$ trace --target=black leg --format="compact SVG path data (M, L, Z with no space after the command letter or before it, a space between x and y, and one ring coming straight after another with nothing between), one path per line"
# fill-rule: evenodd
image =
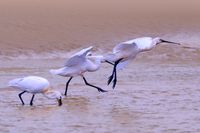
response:
M107 91L100 88L96 86L89 84L86 80L84 76L83 79L86 85L96 88L99 92L107 92Z
M116 67L117 67L117 65L119 64L120 61L123 60L123 58L120 59L116 61L113 68L113 72L112 72L112 75L108 78L108 86L111 82L113 80L113 76L116 75L115 73L116 72ZM115 77L117 79L116 76ZM114 81L115 82L115 81ZM116 84L116 83L115 84Z
M22 103L23 106L24 104L24 102L21 96L23 95L21 94L23 94L27 91L24 91L19 94L18 95Z
M113 76L115 72L115 70L116 62L112 65L114 65L113 70L111 76L109 76L107 84L108 86L110 84L113 78ZM113 64L111 62L107 61L105 62L107 62L111 64Z
M114 63L106 60L104 61L109 64L114 65Z
M111 75L112 76L109 76L107 84L108 86L110 84L113 78L113 76L115 72L115 67L113 67L113 71Z
M117 65L119 64L122 59L123 61L123 58L119 59L117 62L116 60L116 64L114 68L114 75L113 84L112 88L114 89L116 85L117 81Z
M114 89L116 85L117 81L117 72L115 67L114 77L113 82L113 84L112 88Z
M33 101L35 96L35 94L33 94L30 102L31 107L33 105Z
M65 96L67 96L67 94L68 86L73 77L70 77L70 78L66 84Z

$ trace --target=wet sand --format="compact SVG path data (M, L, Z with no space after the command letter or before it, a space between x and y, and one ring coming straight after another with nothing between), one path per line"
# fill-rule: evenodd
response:
M200 120L199 114L200 100L199 96L200 70L200 38L199 40L200 30L199 1L195 0L188 2L179 0L171 1L173 0L164 1L152 0L148 2L143 0L133 1L128 0L120 1L108 0L96 1L88 0L83 2L79 1L69 0L48 1L30 0L8 0L0 2L0 73L0 132L13 132L17 133L26 132L30 133L35 132L64 133L68 132L73 133L80 133L84 132L91 133L153 133L157 132L166 133L196 133L200 132L199 124ZM19 92L7 87L7 82L14 78L32 75L41 76L47 78L55 89L64 92L65 84L68 79L58 76L52 76L48 71L53 68L57 68L63 65L64 61L73 53L77 50L91 45L95 46L94 54L103 54L109 52L113 46L120 42L141 36L159 36L165 39L182 43L182 46L170 45L164 44L156 47L154 50L141 54L122 71L118 73L118 83L116 89L112 90L111 86L106 86L107 78L113 69L108 64L103 64L100 70L94 73L87 73L86 77L90 83L97 85L108 91L107 93L100 93L96 90L85 85L81 78L74 78L69 87L69 96L63 99L63 107L58 107L56 101L47 99L41 95L36 95L33 108L28 105L31 95L26 93L23 97L26 105L22 107L18 95ZM185 46L198 48L197 49L183 48Z
M199 74L200 70L199 63L193 63L189 62L181 63L164 63L151 61L147 62L136 60L124 70L119 72L119 81L115 90L106 86L106 80L111 70L110 66L105 64L98 72L85 74L89 82L109 91L106 93L99 93L96 89L85 86L81 78L74 78L69 86L68 97L64 98L62 107L58 107L56 101L47 99L40 95L36 96L33 108L28 105L22 107L18 95L19 92L14 90L3 87L7 81L13 78L29 75L40 75L50 80L54 88L64 93L64 88L67 78L63 78L58 76L53 76L48 73L48 69L59 67L65 59L37 60L31 60L21 59L16 62L22 62L14 67L8 65L17 61L12 60L7 61L4 65L0 70L1 78L1 91L0 104L1 108L0 112L1 116L0 127L0 132L76 132L97 132L108 133L115 132L119 133L124 132L130 133L135 132L141 133L162 132L168 133L177 132L193 132L195 133L200 131L199 124L199 108L200 104L199 95ZM30 93L23 96L27 105L31 97Z

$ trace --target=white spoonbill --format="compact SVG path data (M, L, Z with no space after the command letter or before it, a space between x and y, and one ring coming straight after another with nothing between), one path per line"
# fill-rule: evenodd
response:
M107 62L114 65L112 74L109 78L108 81L108 85L110 84L113 79L113 89L115 88L117 80L117 70L122 68L129 62L133 59L135 58L138 53L148 51L152 49L157 45L161 43L167 43L176 44L180 45L180 43L176 43L174 42L168 41L161 39L158 37L154 38L150 37L140 37L142 38L138 38L124 42L120 43L113 48L113 50L112 54L107 54L109 55L105 56L106 63Z
M33 105L33 101L36 93L41 93L46 97L50 99L57 99L59 107L60 106L62 105L62 97L60 92L59 91L55 91L51 89L50 84L48 80L44 78L36 76L26 76L28 77L18 78L14 79L9 82L9 86L23 91L19 94L19 97L22 103L23 106L24 104L24 102L21 96L26 92L28 93L32 93L33 94L31 99L30 103L31 107Z
M63 67L59 69L50 70L50 73L57 75L63 76L66 77L70 77L66 84L65 95L67 95L68 86L73 77L80 76L82 77L86 85L96 88L99 92L107 92L107 91L100 88L91 84L89 84L84 76L84 73L87 72L93 72L98 70L100 66L102 59L103 61L103 56L87 56L92 49L94 47L90 46L92 47L85 48L71 56L66 62L64 66L65 67Z

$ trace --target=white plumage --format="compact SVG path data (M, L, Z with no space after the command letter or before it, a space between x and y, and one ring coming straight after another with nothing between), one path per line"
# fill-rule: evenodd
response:
M26 91L32 93L43 93L41 92L45 91L46 88L47 90L50 85L49 81L41 77L33 76L27 76L29 77L19 78L15 79L10 81L9 84L9 86L11 86L15 88L17 88L23 91Z
M125 67L129 62L135 58L138 53L148 51L154 48L157 44L164 43L169 43L181 45L178 43L172 42L161 39L158 37L154 38L150 37L140 37L142 38L138 38L123 42L118 44L113 48L113 52L111 54L107 54L105 57L106 62L110 62L114 64L114 66L112 74L109 78L108 82L108 86L110 84L113 79L113 88L114 90L117 81L117 77L116 73L117 73L116 71Z
M65 96L66 94L67 96L67 91L69 83L73 77L77 76L81 76L83 79L86 85L88 85L95 88L100 92L106 92L106 91L96 86L89 84L86 80L84 76L84 73L87 72L92 72L97 71L100 67L101 63L103 60L103 56L91 56L87 54L92 50L93 47L89 47L84 49L76 53L67 60L64 66L64 67L58 69L54 69L50 70L50 73L57 75L63 76L66 77L70 77L70 78L66 84Z
M62 97L60 92L52 90L50 86L50 84L48 80L44 78L36 76L27 76L29 77L17 78L10 81L9 82L8 86L18 89L22 91L24 91L23 92L19 94L19 97L23 105L24 105L24 103L21 97L22 94L26 92L28 93L32 93L33 95L30 104L31 106L33 103L34 95L38 93L40 93L44 95L46 97L50 99L57 99L60 106L62 103L61 99Z

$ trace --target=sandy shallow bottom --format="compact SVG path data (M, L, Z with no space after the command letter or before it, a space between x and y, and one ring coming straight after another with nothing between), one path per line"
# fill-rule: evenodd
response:
M169 0L165 1L155 0L95 0L86 0L82 1L72 0L58 0L54 1L44 0L0 0L0 7L0 106L0 133L4 133L8 132L15 133L83 133L200 133L200 128L199 124L200 120L200 99L199 95L200 71L200 14L199 1L195 0L188 1L178 0ZM122 71L118 73L118 83L115 90L106 84L112 68L108 65L104 64L100 70L94 73L88 73L85 75L89 82L109 91L106 93L100 93L96 90L85 85L81 78L74 78L69 87L68 97L63 98L63 107L58 107L56 101L47 99L41 95L36 95L33 108L28 105L31 98L30 94L23 95L26 105L22 107L18 95L18 91L7 88L7 82L12 79L30 75L35 75L47 78L55 89L64 92L65 84L68 78L56 76L52 76L48 71L53 68L57 68L63 65L64 60L80 49L90 46L94 46L94 53L100 54L109 52L118 43L143 36L160 37L169 41L180 42L182 46L171 45L163 44L148 52L138 55L134 61Z
M27 93L23 96L27 106L22 106L18 97L18 91L6 88L6 85L9 80L14 78L29 75L37 75L45 77L50 81L54 88L62 92L64 92L65 83L68 79L57 76L53 76L48 73L48 69L60 67L65 59L39 60L10 60L6 59L1 61L0 74L1 89L0 106L0 132L13 132L17 133L26 132L48 132L53 133L55 132L64 133L68 132L73 133L85 132L90 133L123 133L121 132L131 133L135 132L140 133L145 133L160 132L167 133L182 132L195 133L200 132L199 121L200 123L199 109L200 103L199 92L199 85L200 79L199 75L200 71L200 67L198 63L174 63L144 62L137 61L133 62L124 70L119 72L119 81L115 90L112 90L111 86L106 87L106 80L111 71L111 67L105 64L98 72L86 74L86 77L90 83L97 85L109 91L106 93L100 93L94 89L84 85L84 83L81 78L74 78L70 84L68 96L63 99L63 106L58 108L56 101L47 99L41 95L36 95L33 108L28 105L31 95Z

